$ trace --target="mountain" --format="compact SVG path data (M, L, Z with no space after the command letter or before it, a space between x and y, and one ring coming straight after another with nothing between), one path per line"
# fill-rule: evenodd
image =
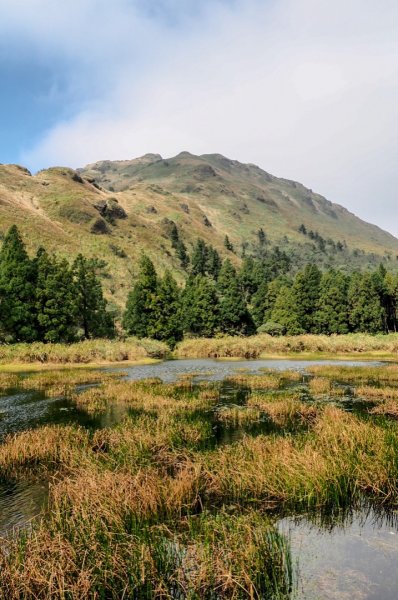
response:
M34 251L40 244L71 258L80 251L87 255L103 258L108 265L104 272L104 283L109 297L120 307L124 301L141 251L149 254L159 269L171 268L181 281L184 273L170 241L170 227L175 223L188 251L199 236L239 265L243 245L248 253L256 243L260 227L265 233L269 247L276 245L288 252L297 268L306 261L314 260L321 265L347 269L375 265L382 261L390 268L397 268L398 239L375 226L364 222L341 206L333 203L297 182L275 177L253 164L244 164L217 154L197 156L184 152L166 160L156 153L125 161L100 161L77 170L59 167L50 168L33 175L26 169L17 165L0 165L0 235L14 222L18 225L30 250ZM234 254L223 247L226 234L234 246Z

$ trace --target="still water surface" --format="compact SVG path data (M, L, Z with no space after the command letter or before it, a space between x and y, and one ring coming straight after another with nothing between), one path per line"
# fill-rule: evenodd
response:
M293 560L298 566L298 585L293 597L303 600L398 600L398 522L394 514L376 511L372 507L364 506L353 510L333 515L295 515L278 518L278 528L290 538ZM246 360L221 361L205 360L174 360L151 365L141 365L122 368L129 380L157 377L166 382L172 382L185 375L194 373L196 381L220 381L219 405L245 404L247 391L223 380L229 375L244 372L256 373L269 369L292 369L303 371L309 366L317 364L369 365L382 364L353 361ZM24 391L11 390L0 398L0 442L8 434L43 425L76 423L91 429L114 426L129 413L129 408L112 405L104 415L94 417L79 409L69 398L47 398L40 391ZM12 533L15 529L28 526L46 503L48 485L46 481L15 480L0 484L0 536ZM227 444L236 441L247 430L222 426L209 414L214 433L214 445ZM249 430L252 435L273 431L272 423L266 421Z

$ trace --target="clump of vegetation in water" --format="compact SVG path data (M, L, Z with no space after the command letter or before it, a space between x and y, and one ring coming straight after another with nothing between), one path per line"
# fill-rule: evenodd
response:
M365 497L377 504L398 505L398 488L395 465L398 458L398 431L392 408L386 405L396 402L393 382L376 401L381 409L355 414L337 406L333 397L334 381L327 367L307 384L287 373L241 374L227 385L243 386L246 394L240 405L221 405L218 383L195 383L192 374L171 385L154 378L141 381L126 381L108 377L98 386L73 395L73 401L88 412L103 413L111 407L122 406L129 408L119 425L90 431L78 426L48 426L10 436L0 447L0 469L3 480L29 475L50 481L48 507L28 531L17 532L5 540L0 548L0 598L59 598L187 598L286 599L292 597L294 574L288 540L277 531L271 509L306 511L349 506ZM380 390L390 367L380 367L380 379L376 379L373 366L357 377L363 393ZM242 429L242 435L217 444L220 427L226 430ZM52 372L30 377L43 387L56 382ZM85 371L66 376L76 384L84 381ZM88 374L93 383L99 373ZM368 377L374 384L362 387ZM263 423L264 429L251 428Z

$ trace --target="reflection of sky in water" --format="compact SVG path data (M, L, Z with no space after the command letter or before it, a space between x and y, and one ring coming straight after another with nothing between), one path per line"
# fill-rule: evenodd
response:
M383 364L378 362L345 361L333 360L303 360L281 359L257 360L227 360L205 359L186 359L161 362L153 365L139 365L123 368L128 374L128 379L142 379L150 377L158 377L164 381L169 382L175 381L180 376L186 374L195 373L198 380L216 381L221 380L230 375L243 370L248 373L257 373L264 369L272 369L285 370L290 369L299 370L303 370L308 367L316 365L322 365L369 366Z

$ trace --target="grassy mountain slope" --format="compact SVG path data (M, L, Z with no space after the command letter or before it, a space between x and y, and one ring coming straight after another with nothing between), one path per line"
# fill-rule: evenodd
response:
M375 226L361 220L341 206L330 202L299 183L275 177L252 164L243 164L216 154L196 156L183 152L176 157L164 160L158 155L149 155L132 161L100 162L87 166L81 173L92 177L105 188L130 194L144 186L155 191L167 201L170 194L195 203L208 217L217 232L227 233L237 245L242 239L253 236L261 225L271 240L276 241L287 235L298 242L302 241L298 229L301 223L318 232L324 237L330 237L336 241L345 239L349 245L370 252L381 254L386 250L396 251L398 246L397 239Z
M375 226L365 223L340 206L332 203L298 183L274 177L254 165L245 165L218 155L194 156L185 152L166 160L153 154L129 161L102 161L76 171L58 167L45 170L33 176L24 168L14 165L0 165L0 235L14 222L18 225L30 250L34 252L40 244L71 258L80 251L87 255L103 258L107 265L104 275L104 284L109 298L118 306L123 305L140 254L143 250L151 256L160 271L170 267L181 281L185 277L169 240L170 220L177 224L181 236L189 250L198 237L215 246L223 256L228 255L237 265L240 261L242 243L255 243L258 228L263 227L271 244L278 244L289 251L295 263L313 259L325 265L347 268L376 264L382 259L391 267L395 265L398 252L398 240ZM347 249L338 253L320 251L309 238L297 230L302 223L325 238L347 243ZM228 252L223 244L226 233L234 245L237 253Z

